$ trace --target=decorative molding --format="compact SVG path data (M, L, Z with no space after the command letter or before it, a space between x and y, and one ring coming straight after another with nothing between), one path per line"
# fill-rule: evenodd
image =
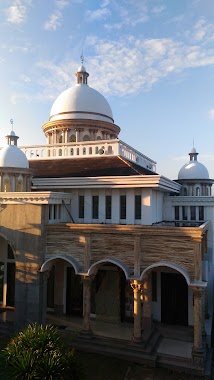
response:
M1 205L10 204L61 204L63 199L66 204L69 204L71 200L72 196L68 193L56 192L50 192L46 191L48 192L0 192L0 203Z
M33 178L32 183L32 189L39 189L48 188L53 189L68 188L72 189L79 188L131 188L153 188L165 191L178 193L180 190L180 185L162 176L158 175L138 175L134 176L123 176L95 177L91 177L51 178Z

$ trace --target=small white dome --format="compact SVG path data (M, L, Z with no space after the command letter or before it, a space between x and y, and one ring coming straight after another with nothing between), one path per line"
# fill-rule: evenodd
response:
M77 72L86 72L85 66L84 66L81 64L78 69Z
M0 167L4 167L23 168L29 168L29 164L27 159L24 153L15 145L8 145L0 150Z
M190 161L181 168L178 174L178 178L179 180L188 179L201 179L201 180L205 179L209 179L209 173L206 167L202 164L196 160L194 161ZM191 152L194 153L196 152Z
M192 148L190 153L193 154L197 154L196 149L194 147Z
M87 119L98 120L113 123L113 117L111 109L106 99L99 92L84 83L80 83L66 90L59 95L55 101L51 109L50 116L50 121L69 119Z

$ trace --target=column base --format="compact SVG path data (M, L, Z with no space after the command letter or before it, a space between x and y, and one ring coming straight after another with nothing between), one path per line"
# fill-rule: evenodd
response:
M132 339L135 343L141 343L142 341L142 337L137 337L133 336Z
M91 329L86 330L82 329L84 330L81 330L81 334L89 337L93 335L93 333Z
M192 359L194 366L199 367L204 367L205 359L205 352L203 348L199 349L201 350L195 350L193 347L192 354Z
M54 304L54 313L59 315L63 315L64 314L63 311L63 305L60 305Z

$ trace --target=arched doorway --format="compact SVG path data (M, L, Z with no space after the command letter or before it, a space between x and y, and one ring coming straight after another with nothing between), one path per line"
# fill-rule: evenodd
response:
M149 292L151 301L151 316L153 321L165 324L187 326L192 326L194 322L193 317L193 294L192 290L189 286L191 282L189 273L181 265L171 262L160 261L147 267L141 275L141 280L144 281L150 278L149 285L150 290Z
M126 296L129 290L130 284L126 280L125 274L121 268L116 265L112 263L106 262L99 266L92 284L91 307L91 313L97 320L101 320L106 322L117 323L123 322L129 315L126 311ZM133 304L133 296L132 298L131 304ZM130 294L133 294L132 290Z
M161 322L168 324L182 325L187 326L188 324L188 286L186 281L184 277L179 273L175 273L161 272Z
M11 306L9 307L14 307L15 299L15 260L13 251L10 245L6 239L1 236L0 237L0 304L2 307Z
M47 311L51 311L57 314L62 314L70 316L75 315L82 317L83 311L83 287L81 277L75 273L78 271L78 263L72 258L68 259L61 257L56 257L56 258L47 260L43 265L41 269L42 272L48 271L49 272L47 284Z
M66 269L66 313L67 315L82 316L83 314L83 285L81 279L81 277L75 274L74 268L72 266L68 266Z

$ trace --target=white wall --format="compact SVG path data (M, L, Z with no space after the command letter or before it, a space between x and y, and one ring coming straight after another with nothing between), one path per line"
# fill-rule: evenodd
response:
M135 224L150 225L153 223L159 222L163 220L162 210L163 206L163 193L159 191L153 191L148 188L126 188L122 189L80 189L71 190L72 196L71 209L71 213L76 223L101 223L124 224ZM92 219L92 199L93 195L99 195L99 215L98 219ZM106 195L112 195L112 215L111 219L106 219L105 214L105 199ZM141 220L135 220L135 195L141 195ZM126 195L126 219L120 219L120 195ZM85 206L84 219L79 219L79 212L78 199L79 195L84 195L84 204Z

